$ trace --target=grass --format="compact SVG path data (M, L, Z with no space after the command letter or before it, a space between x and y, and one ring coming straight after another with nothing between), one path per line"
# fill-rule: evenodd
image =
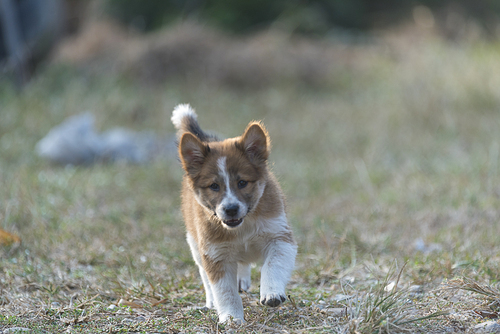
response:
M0 89L0 228L22 237L21 246L0 248L0 329L15 327L30 328L35 333L139 333L252 332L333 333L468 332L476 324L498 316L500 176L499 172L500 126L499 60L500 43L479 41L454 44L432 36L409 41L384 35L370 45L344 45L355 57L354 65L331 67L329 81L318 87L305 86L298 81L275 82L260 89L238 89L197 80L173 80L157 85L142 85L126 74L89 74L81 69L59 64L47 65L22 93L17 93L4 81ZM90 109L96 116L97 127L102 130L117 126L174 135L169 113L177 103L189 102L197 109L202 127L229 136L239 135L250 120L263 119L274 141L271 161L288 198L288 215L299 245L299 255L289 288L290 301L276 310L257 305L259 268L253 268L251 292L243 295L246 325L218 325L216 312L199 309L205 300L202 285L184 238L184 229L179 208L180 166L174 155L145 165L98 164L91 167L53 166L34 155L34 145L54 126L69 116Z

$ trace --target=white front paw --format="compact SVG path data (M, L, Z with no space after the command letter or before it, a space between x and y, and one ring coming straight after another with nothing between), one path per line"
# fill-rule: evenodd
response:
M285 302L286 298L285 293L270 293L266 294L261 294L260 300L260 304L272 307L276 307Z

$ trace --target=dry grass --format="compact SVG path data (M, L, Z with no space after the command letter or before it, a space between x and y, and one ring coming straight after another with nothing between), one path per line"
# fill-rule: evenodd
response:
M153 86L142 86L128 76L92 74L59 64L50 65L19 95L3 82L0 91L0 228L22 237L21 246L0 248L0 328L18 327L31 328L34 333L71 332L93 333L146 332L178 333L255 332L331 333L472 332L474 324L497 316L498 309L500 188L499 162L500 140L500 90L499 44L479 41L453 45L433 36L410 34L380 37L368 45L334 45L329 52L345 48L357 56L354 65L326 72L328 80L314 90L299 80L272 83L263 89L238 90L197 80L176 80ZM151 129L159 134L174 133L168 117L175 104L188 101L197 108L202 126L228 136L238 135L251 119L263 119L273 138L272 164L288 196L288 214L300 247L296 269L289 286L290 301L277 310L257 306L259 268L254 268L251 293L243 295L246 325L218 325L215 312L202 310L204 297L200 279L185 242L178 195L182 172L175 157L145 165L96 165L90 168L52 166L34 156L34 145L50 128L70 115L89 109L96 114L99 129L122 125L137 130Z

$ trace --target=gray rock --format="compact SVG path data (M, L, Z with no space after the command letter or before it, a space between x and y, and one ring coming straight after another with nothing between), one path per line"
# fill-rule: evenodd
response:
M325 313L332 317L343 317L347 315L352 314L353 310L350 308L326 308L321 310L322 313Z
M153 136L142 135L123 128L114 128L103 133L101 137L102 150L100 158L106 161L122 161L136 163L143 163L149 160L149 147L153 146L155 140Z
M500 333L500 324L496 321L488 321L475 325L473 328L475 333L489 333L487 334L494 333Z
M51 129L47 135L36 144L36 151L39 156L56 163L66 165L71 164L75 165L84 164L90 164L94 162L100 154L102 150L102 145L100 137L94 130L94 118L90 113L86 112L69 118L59 125Z
M176 149L174 141L169 137L162 138L150 132L136 132L122 128L113 128L101 134L97 133L94 127L94 116L88 112L70 117L59 125L51 129L48 134L37 143L35 150L39 156L57 164L66 165L90 165L98 161L113 162L122 161L130 163L146 163L157 157L175 156Z
M423 293L424 291L424 289L422 285L413 285L409 287L408 290L411 293Z
M348 300L353 298L354 296L347 295L343 294L337 294L336 296L335 294L334 300L338 302Z
M419 238L415 240L414 245L414 249L425 254L428 254L434 252L438 252L442 250L442 246L440 244L434 243L426 244L422 238Z
M10 333L8 334L15 333L28 333L32 332L32 330L28 328L18 327L10 327L12 328L7 328L3 330L3 334L5 334Z
M408 288L408 290L409 296L412 298L418 298L423 296L424 294L424 287L421 285L413 285Z
M122 324L126 324L129 325L140 322L143 322L147 320L146 317L142 316L139 316L134 318L128 317L130 318L125 318L122 320Z
M113 304L109 305L106 309L109 311L115 311L117 308L117 306Z

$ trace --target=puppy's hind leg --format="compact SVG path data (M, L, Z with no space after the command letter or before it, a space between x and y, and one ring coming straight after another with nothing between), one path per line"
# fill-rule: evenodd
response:
M246 291L250 290L251 280L251 265L247 263L238 263L238 269L237 273L238 281L238 288L239 292Z

